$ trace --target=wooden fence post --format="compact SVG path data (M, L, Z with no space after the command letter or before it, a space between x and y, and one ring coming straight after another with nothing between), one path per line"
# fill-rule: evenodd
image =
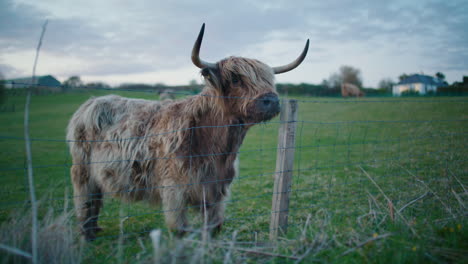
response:
M279 131L278 144L275 179L272 202L272 209L270 225L270 240L275 240L277 237L280 230L285 234L287 230L287 226L289 209L289 199L294 159L297 112L298 107L297 100L285 100L282 105L280 117L281 125Z

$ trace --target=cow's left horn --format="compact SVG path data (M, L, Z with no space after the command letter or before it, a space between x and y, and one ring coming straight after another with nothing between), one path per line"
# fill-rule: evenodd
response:
M274 73L277 74L287 72L295 68L300 65L305 58L307 54L309 45L309 38L306 43L305 47L300 56L294 61L286 65L275 67L273 67Z
M199 54L202 41L204 33L205 25L205 23L203 23L203 24L200 31L196 41L193 47L192 52L191 58L193 63L198 67L201 68L215 68L217 64L206 62L200 59Z

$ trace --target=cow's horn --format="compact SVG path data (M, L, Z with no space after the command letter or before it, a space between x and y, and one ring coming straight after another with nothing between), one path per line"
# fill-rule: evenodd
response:
M200 59L199 54L202 41L204 33L205 23L203 23L203 24L200 31L196 41L193 47L192 52L191 58L193 63L198 67L201 68L215 68L217 64L206 62Z
M305 58L307 54L309 45L309 38L306 43L305 47L300 56L294 61L286 65L275 67L273 67L274 73L277 74L287 72L295 68L300 65Z

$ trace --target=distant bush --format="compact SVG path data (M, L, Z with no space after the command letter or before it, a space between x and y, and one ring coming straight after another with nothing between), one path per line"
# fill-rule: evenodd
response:
M305 83L297 84L293 84L287 83L285 84L276 84L277 90L280 94L300 95L313 96L340 96L341 92L339 88L330 88L323 85L317 85Z
M155 90L155 86L150 85L146 84L122 84L119 86L115 88L119 89L126 90L145 91L153 91ZM156 91L159 91L159 89L156 89Z
M438 87L437 90L437 94L440 95L468 95L468 76L464 76L463 81L464 82L456 82L451 85L443 87Z
M340 87L329 87L326 85L321 84L319 85L304 83L298 84L280 83L276 85L277 91L281 94L299 95L310 96L315 96L322 97L320 96L331 97L341 97L341 91ZM385 89L364 88L360 89L368 96L392 96L392 92Z
M432 90L431 90L427 92L426 95L427 96L435 96L436 94L436 92Z
M0 105L3 104L6 99L6 94L5 81L0 79Z
M411 90L407 90L403 92L402 91L401 96L418 96L420 95L419 91Z
M392 96L392 92L387 89L381 89L383 88L378 89L370 88L362 88L361 90L365 92L366 96Z

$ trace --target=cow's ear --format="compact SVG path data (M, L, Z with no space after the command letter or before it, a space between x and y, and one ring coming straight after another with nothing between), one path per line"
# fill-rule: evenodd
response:
M218 69L207 68L203 68L201 71L202 76L205 78L206 82L210 84L210 86L211 86L217 90L221 91L222 90L222 86L221 77Z

